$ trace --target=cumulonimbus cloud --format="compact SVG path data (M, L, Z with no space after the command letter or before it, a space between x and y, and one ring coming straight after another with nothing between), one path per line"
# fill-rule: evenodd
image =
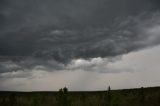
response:
M24 2L24 1L17 0L15 1L7 0L4 2L1 1L3 5L0 9L0 22L2 23L0 26L0 58L2 63L0 66L1 72L19 70L28 69L32 69L39 66L47 67L47 69L53 69L60 70L66 68L66 65L71 64L74 60L78 59L82 59L87 60L100 57L101 58L114 57L128 53L134 51L140 50L149 47L157 45L160 43L159 39L160 39L159 31L160 27L159 23L160 13L159 9L156 3L159 3L155 0L154 2L147 1L139 2L139 0L135 0L133 4L135 5L138 4L138 8L132 6L131 0L128 1L124 0L120 1L112 0L94 0L91 4L91 0L83 1L73 1L67 2L63 0L62 2L46 0L45 4L44 1L40 0L39 2L30 0ZM116 8L122 8L118 10ZM115 4L119 4L118 6ZM75 68L75 66L71 66Z

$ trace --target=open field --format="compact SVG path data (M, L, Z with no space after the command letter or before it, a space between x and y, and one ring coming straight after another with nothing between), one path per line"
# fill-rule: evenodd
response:
M101 91L97 91L73 92L5 92L1 91L0 94L0 106L160 106L160 87L153 87L151 88L145 88L133 89L115 90Z

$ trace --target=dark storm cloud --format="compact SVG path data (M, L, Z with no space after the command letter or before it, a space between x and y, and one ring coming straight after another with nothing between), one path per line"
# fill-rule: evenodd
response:
M140 30L139 26L144 27L143 23L151 24L150 20L153 16L159 9L160 2L157 0L114 0L44 0L1 0L0 3L0 57L2 64L0 66L1 70L7 71L12 70L22 70L26 68L32 68L36 66L44 66L52 68L57 68L63 67L62 63L67 63L71 60L81 58L88 59L98 57L112 57L120 55L147 47L155 45L154 40L158 45L160 42L155 39L151 39L152 43L147 40L149 36L145 37ZM47 62L51 60L55 62ZM8 61L11 61L8 63L4 63ZM157 14L156 17L160 17ZM7 66L9 64L12 66Z

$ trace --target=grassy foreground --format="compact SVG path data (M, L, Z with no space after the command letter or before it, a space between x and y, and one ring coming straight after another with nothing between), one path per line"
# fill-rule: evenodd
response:
M0 106L160 106L160 87L154 87L150 88L143 88L135 89L115 90L100 91L88 92L73 92L63 91L62 89L58 92L0 92Z

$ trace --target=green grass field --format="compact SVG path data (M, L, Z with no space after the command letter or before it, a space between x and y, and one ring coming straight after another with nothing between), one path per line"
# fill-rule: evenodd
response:
M149 88L129 89L120 90L102 91L98 91L74 92L28 92L0 92L0 106L160 106L160 87L151 87L153 88Z

